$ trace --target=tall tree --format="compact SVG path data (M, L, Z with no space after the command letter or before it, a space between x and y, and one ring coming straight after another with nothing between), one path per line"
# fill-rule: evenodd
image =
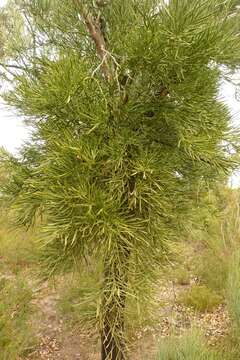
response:
M150 299L149 289L155 281L158 268L167 252L169 242L177 238L184 227L184 222L200 193L213 186L219 177L227 175L236 165L231 156L239 147L237 130L231 127L229 111L217 96L222 72L236 69L240 63L239 15L236 1L202 0L114 0L110 1L58 0L16 0L15 5L24 18L24 36L28 33L30 46L20 50L21 57L15 56L14 60L19 66L13 75L14 89L4 96L6 101L26 116L26 121L33 129L32 143L23 147L20 158L2 156L10 171L1 193L15 209L17 223L29 226L39 214L43 213L41 240L45 272L50 275L61 269L66 271L97 259L100 283L96 314L102 345L102 360L127 359L125 322L130 301L134 301L139 308L143 300Z

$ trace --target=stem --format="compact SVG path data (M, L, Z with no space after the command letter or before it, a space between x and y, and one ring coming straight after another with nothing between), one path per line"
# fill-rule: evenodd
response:
M126 360L126 352L124 320L124 315L126 304L126 291L128 280L128 263L130 255L129 251L125 249L124 254L121 259L121 264L115 263L112 268L107 261L105 262L104 277L104 292L105 294L103 304L104 314L101 338L101 360ZM118 290L118 295L113 296L109 303L107 297L111 290L111 286L112 282L109 283L109 278L112 278ZM119 270L119 265L121 265L121 274Z

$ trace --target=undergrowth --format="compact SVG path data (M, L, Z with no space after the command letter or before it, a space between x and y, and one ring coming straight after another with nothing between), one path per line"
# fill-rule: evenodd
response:
M222 303L223 299L222 297L212 290L207 287L203 285L194 285L186 291L181 294L179 298L179 302L184 305L188 307L192 307L194 310L202 312L209 311L211 311Z
M33 310L31 305L32 293L30 289L22 279L16 278L15 280L2 278L0 281L0 350L1 348L0 357L1 360L18 360L22 356L26 355L32 349L35 344L31 330L30 318Z
M191 332L186 334L182 337L176 338L178 337L171 336L160 341L159 346L159 352L155 360L220 360L219 354L214 351L209 349L203 337L196 331Z

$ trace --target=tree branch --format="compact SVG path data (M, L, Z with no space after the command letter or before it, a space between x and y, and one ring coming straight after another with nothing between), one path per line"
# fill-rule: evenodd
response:
M8 68L16 69L20 70L24 70L25 72L26 68L18 65L13 65L5 64L0 62L0 66L1 66L7 69Z
M101 66L100 66L105 77L110 82L113 77L113 75L111 67L111 59L108 52L104 35L101 29L100 16L100 15L96 18L93 17L90 12L88 12L86 8L81 4L81 0L75 0L75 2L80 10L81 10L81 16L82 16L84 20L89 33L96 46L96 50L97 54L101 61Z

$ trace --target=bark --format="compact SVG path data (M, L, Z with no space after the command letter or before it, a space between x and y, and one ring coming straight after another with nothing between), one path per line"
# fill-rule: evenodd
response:
M101 340L101 360L123 360L125 359L124 355L125 351L125 344L123 343L120 348L113 337L112 336L111 331L108 325L106 324L105 323Z
M118 285L118 290L119 294L114 297L109 304L106 297L103 303L104 312L103 325L101 337L101 360L126 360L126 348L125 339L124 316L126 304L126 291L128 283L128 264L130 253L128 250L125 250L121 265L121 274L120 274L117 266L114 266L114 273L115 281ZM109 264L106 263L104 273L106 288L105 288L107 294L110 292L108 280L110 275ZM113 329L112 324L115 324L115 330L113 334Z

